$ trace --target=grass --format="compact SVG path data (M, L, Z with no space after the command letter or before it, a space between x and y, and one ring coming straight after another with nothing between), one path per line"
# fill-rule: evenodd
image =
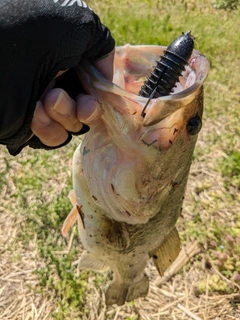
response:
M202 252L189 263L176 278L180 287L188 280L191 293L187 299L194 302L196 297L207 294L221 301L221 296L229 295L232 316L237 316L239 302L235 297L240 288L240 267L239 263L240 247L240 115L240 43L238 33L234 31L240 28L240 10L235 8L239 1L161 1L151 0L147 1L107 0L104 1L89 1L90 6L99 14L102 20L111 30L118 46L126 43L137 44L152 44L167 45L184 31L191 30L196 38L196 48L205 54L211 63L211 69L205 85L205 104L204 123L195 152L182 216L178 224L183 244L197 239L202 247ZM0 319L23 319L23 310L27 309L25 319L39 319L46 319L91 319L93 311L104 319L145 319L144 308L140 308L137 303L129 304L122 312L117 309L106 310L102 301L102 292L109 281L109 274L100 275L83 272L79 274L71 267L71 262L77 260L82 250L75 227L67 241L62 238L60 232L61 226L71 207L66 195L71 189L71 158L80 138L74 138L74 141L62 149L49 152L26 149L16 158L10 157L2 146L0 150L0 191L2 200L0 204L1 219L0 238L1 258L0 281ZM20 289L17 282L5 281L14 278L17 271L26 273L20 282L25 289ZM146 311L150 319L157 319L154 315L159 308L160 299L153 309ZM215 319L211 305L205 309L204 314L207 319ZM23 309L23 299L29 296L35 308L29 302ZM15 309L11 306L14 296L17 303ZM183 313L176 313L175 318L180 319ZM165 319L173 319L171 312Z

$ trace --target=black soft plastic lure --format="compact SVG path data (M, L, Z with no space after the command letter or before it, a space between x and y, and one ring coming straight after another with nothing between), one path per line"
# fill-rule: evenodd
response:
M142 116L144 116L144 112L147 106L152 98L156 98L170 94L178 81L187 64L191 56L194 46L194 38L191 34L191 31L188 31L177 38L169 45L163 55L157 63L157 64L147 81L145 81L139 93L140 96L147 97L149 98L142 112Z

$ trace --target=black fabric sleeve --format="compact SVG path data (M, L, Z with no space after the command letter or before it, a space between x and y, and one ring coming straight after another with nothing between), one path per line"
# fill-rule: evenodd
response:
M18 154L32 134L30 127L36 103L48 84L56 75L59 71L73 68L80 63L83 56L93 62L108 53L114 48L115 43L108 28L101 23L98 17L82 0L0 0L0 66L1 70L0 83L0 143L6 145L12 155ZM64 83L72 83L68 86L81 89L75 78L71 78L68 72ZM35 136L26 143L33 147L45 147L41 143L37 143Z

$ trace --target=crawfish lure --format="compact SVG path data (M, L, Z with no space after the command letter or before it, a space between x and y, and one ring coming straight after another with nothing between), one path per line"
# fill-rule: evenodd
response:
M141 88L139 95L145 97L149 98L142 112L142 116L144 116L144 112L147 106L152 98L156 98L170 94L178 81L187 64L191 56L194 46L194 38L191 34L191 31L188 31L177 38L168 46L163 56L161 56L159 61L156 60L157 64L150 76Z

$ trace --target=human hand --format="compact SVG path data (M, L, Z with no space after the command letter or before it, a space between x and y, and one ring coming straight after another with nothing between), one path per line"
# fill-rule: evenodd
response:
M75 101L61 88L57 88L51 89L54 85L54 79L48 87L48 91L44 96L44 98L37 102L37 104L31 126L32 131L40 140L45 145L51 147L56 147L64 144L67 140L69 136L69 133L77 133L82 130L84 119L88 118L94 111L98 105L97 101L93 96L80 94ZM109 81L112 81L113 73L113 67L114 51L113 49L106 58L97 61L94 65ZM87 105L87 109L83 107Z

